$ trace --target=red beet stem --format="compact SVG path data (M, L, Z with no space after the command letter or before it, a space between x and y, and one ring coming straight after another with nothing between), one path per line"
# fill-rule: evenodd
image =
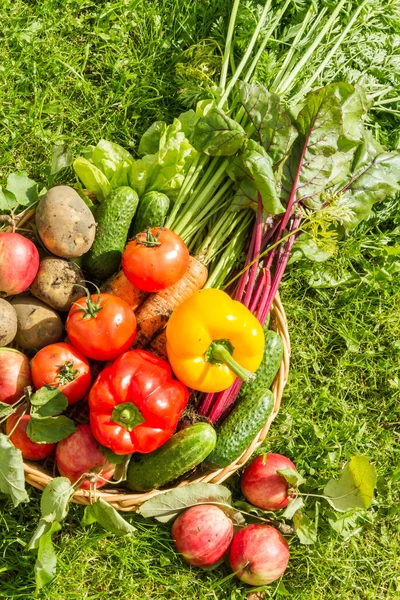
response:
M258 201L257 218L253 236L255 238L253 255L252 260L258 256L261 252L261 248L263 228L263 220L262 218L263 208L260 194L258 194ZM243 304L247 307L249 306L253 292L254 285L256 280L259 266L259 262L258 260L250 267L250 273Z

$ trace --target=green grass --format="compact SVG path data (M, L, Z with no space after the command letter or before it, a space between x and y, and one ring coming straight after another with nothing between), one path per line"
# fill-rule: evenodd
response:
M288 455L307 478L309 491L320 492L329 478L337 477L343 465L353 454L365 454L375 463L379 476L376 496L371 510L359 514L353 534L345 540L329 527L330 509L322 500L319 505L319 537L315 546L304 546L290 538L291 560L283 582L292 600L375 600L400 598L399 552L400 544L399 448L400 344L400 283L397 277L377 285L359 285L342 289L312 290L307 284L308 273L294 265L281 288L290 326L292 357L290 376L279 414L263 448ZM0 179L15 169L27 169L29 175L45 179L53 143L66 142L77 153L103 136L134 150L142 132L155 119L169 119L182 110L177 92L176 64L182 60L183 50L205 36L224 8L224 0L160 0L105 2L70 0L35 2L1 2L0 87ZM52 600L127 599L190 599L241 600L251 589L230 578L227 566L208 572L188 567L174 551L167 527L129 515L139 532L130 539L117 539L96 527L80 527L83 507L73 505L60 533L54 537L59 560L57 578L40 596ZM40 494L30 487L31 502L14 511L4 496L0 500L0 599L32 598L34 593L33 569L34 555L25 549L38 519ZM375 243L380 234L372 226L343 244L341 258L332 263L338 271L354 270L362 274L375 257L363 258L363 245L371 238ZM280 598L284 591L274 584L263 589L263 598ZM391 215L378 226L384 233L394 227ZM228 481L238 499L239 475ZM307 503L310 517L315 514L315 500ZM393 215L398 209L397 204L391 205Z

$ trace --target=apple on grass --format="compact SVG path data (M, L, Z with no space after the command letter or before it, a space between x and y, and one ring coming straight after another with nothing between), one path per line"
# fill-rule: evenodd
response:
M243 528L234 536L229 553L229 562L232 570L240 580L248 584L255 586L267 585L282 576L286 569L289 559L289 549L287 541L277 529L268 525L260 524L252 524Z
M290 468L296 470L296 468L292 461L283 455L272 453L258 456L243 472L241 480L241 486L242 492L246 499L253 505L259 508L272 511L279 510L286 507L289 501L289 485L283 476L277 473L278 470L286 469Z
M233 536L233 524L231 520L220 508L215 505L198 505L190 507L178 516L173 525L171 533L178 551L187 563L197 566L206 566L211 565L220 560L228 548Z

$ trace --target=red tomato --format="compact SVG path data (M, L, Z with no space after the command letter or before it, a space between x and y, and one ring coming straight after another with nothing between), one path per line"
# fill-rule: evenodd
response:
M91 376L89 363L83 355L71 345L66 343L55 343L42 348L33 358L31 364L33 382L36 389L49 385L56 387L67 397L69 406L74 404L83 398L88 393L91 383Z
M141 290L149 292L157 292L173 285L185 274L189 261L189 252L183 240L171 230L157 227L139 234L127 244L122 256L122 267L128 281Z
M56 443L44 444L34 443L27 435L26 432L30 417L27 413L22 417L11 436L10 435L10 440L16 448L20 449L24 459L29 460L42 460L48 457L52 453L56 446ZM24 409L24 407L20 407L17 411L8 418L6 424L6 433L8 436L14 428L16 423Z
M70 342L84 355L95 360L104 361L112 360L130 348L136 334L136 319L132 308L121 298L108 294L102 293L79 299L71 308L66 323L66 328Z

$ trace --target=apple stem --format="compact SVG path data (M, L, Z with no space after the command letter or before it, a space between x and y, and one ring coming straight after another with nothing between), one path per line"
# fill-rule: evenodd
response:
M14 426L7 436L7 437L9 440L18 426L21 420L26 413L27 411L27 406L24 411L19 416Z
M274 519L264 518L254 514L246 512L236 508L240 513L270 524L280 531L283 535L295 535L295 529L289 525L281 522Z

